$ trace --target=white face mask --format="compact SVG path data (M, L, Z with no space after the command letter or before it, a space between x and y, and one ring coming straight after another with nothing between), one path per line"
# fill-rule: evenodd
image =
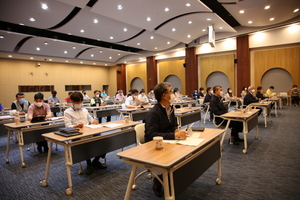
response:
M43 102L35 102L35 104L37 107L41 107L43 104Z
M76 109L81 109L82 104L81 103L79 104L73 104L73 107Z
M175 96L176 95L172 94L170 95L171 99L169 100L170 104L173 104L175 100Z
M232 90L229 90L229 93L232 93Z
M222 91L220 91L220 96L223 96L224 94L224 92Z
M255 89L252 89L251 92L254 93L255 93Z
M99 93L98 95L95 96L98 97L99 97Z
M213 94L213 91L210 91L211 94Z

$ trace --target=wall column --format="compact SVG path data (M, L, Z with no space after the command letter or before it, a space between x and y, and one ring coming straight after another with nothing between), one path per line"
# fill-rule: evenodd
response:
M250 56L249 41L249 37L250 36L247 35L243 36L237 37L237 75L236 73L237 81L237 93L236 91L237 96L240 96L241 91L244 86L250 86Z
M117 89L122 89L124 94L127 94L126 85L126 65L124 64L119 64L116 66L116 70L117 84Z
M150 90L150 89L155 87L156 86L158 82L157 75L157 61L156 61L154 56L150 56L152 57L147 57L146 65L147 75L147 89ZM146 91L147 94L150 91Z
M198 88L198 62L196 52L196 48L194 47L189 47L191 48L186 48L185 52L186 56L185 60L186 80L186 95L191 96L191 95L195 88Z

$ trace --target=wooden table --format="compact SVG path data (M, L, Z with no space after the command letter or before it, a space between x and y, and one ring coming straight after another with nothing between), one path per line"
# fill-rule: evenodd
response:
M92 112L93 114L94 119L102 117L112 116L114 115L118 115L119 113L117 111L118 108L122 108L121 107L120 105L104 105L106 106L101 106L95 107L97 106L91 106L85 107L87 110Z
M60 119L52 121L47 121L35 123L32 123L28 121L23 122L18 124L14 123L3 124L8 130L7 141L6 158L6 162L8 165L9 161L10 141L10 137L11 131L13 131L17 132L18 136L18 142L20 154L21 164L22 168L26 166L24 160L22 148L25 145L37 142L43 141L45 140L42 136L42 134L47 132L54 131L55 131L65 126L63 122L63 118ZM35 151L35 147L34 150L34 155L36 155Z
M175 115L177 119L178 125L180 127L181 127L194 122L197 121L201 120L201 107L193 107L189 108L187 107L183 107L175 110Z
M264 99L266 101L270 101L275 103L274 110L275 108L275 116L278 117L278 107L280 104L280 102L281 98L276 97L273 97Z
M241 99L243 98L237 97L231 97L227 99L229 100L229 105L228 108L230 106L231 102L236 102L236 109L238 109L239 105L240 107L239 103L242 104Z
M250 104L251 106L263 109L263 114L265 123L265 127L267 127L267 115L269 115L271 119L270 111L271 113L271 102L263 102L261 103L254 103Z
M194 100L184 100L177 102L173 102L174 107L175 105L179 105L181 108L184 107L188 107L189 103L190 104L194 107L195 107L196 101Z
M163 143L163 150L155 150L153 141L152 141L119 153L117 155L123 159L127 163L132 165L132 168L124 200L129 199L137 169L137 167L141 167L150 170L154 176L160 179L153 171L159 172L163 174L164 195L165 199L172 200L176 197L188 187L213 164L218 160L218 177L216 181L217 184L221 184L221 160L220 139L220 135L225 130L206 128L204 132L202 132L199 138L203 138L205 140L197 146L188 146L184 145ZM150 187L148 191L151 191Z
M130 119L130 120L134 121L145 120L146 118L147 113L149 112L152 107L153 106L146 106L148 107L140 108L124 108L116 110L120 113L120 119L124 114L128 114Z
M66 190L66 195L71 195L73 191L72 188L72 182L71 175L70 166L74 164L99 155L119 149L132 144L136 143L136 135L135 131L132 127L140 123L131 121L126 124L123 119L119 121L116 121L99 124L104 127L92 128L84 127L79 130L84 134L68 137L61 136L52 132L43 134L46 140L50 142L48 154L46 167L45 178L41 183L42 186L47 186L48 182L49 172L51 159L52 145L54 143L58 144L64 147L65 161L66 169L67 173L68 185L69 186ZM121 124L113 127L105 127L114 124ZM79 174L83 172L80 169Z
M243 109L239 110L226 113L220 116L224 119L227 120L228 120L225 130L226 133L228 131L229 125L231 121L238 121L243 123L244 143L244 148L242 152L245 153L247 153L247 135L251 130L252 128L256 127L256 135L255 137L257 140L258 136L258 115L259 109L252 109L251 112L242 112L245 110ZM221 144L222 142L222 145L225 137L225 135L224 133Z

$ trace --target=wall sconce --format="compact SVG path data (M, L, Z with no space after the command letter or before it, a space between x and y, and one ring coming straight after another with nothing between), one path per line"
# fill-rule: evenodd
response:
M33 76L33 71L31 71L30 74L31 75Z
M48 72L46 72L45 75L48 76Z
M36 65L38 67L42 66L40 65L42 64L38 62Z

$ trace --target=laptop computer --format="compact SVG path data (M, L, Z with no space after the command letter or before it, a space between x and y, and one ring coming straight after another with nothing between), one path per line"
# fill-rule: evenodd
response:
M36 116L38 117L33 117L31 121L30 120L31 123L44 122L45 121L45 117L47 116Z

